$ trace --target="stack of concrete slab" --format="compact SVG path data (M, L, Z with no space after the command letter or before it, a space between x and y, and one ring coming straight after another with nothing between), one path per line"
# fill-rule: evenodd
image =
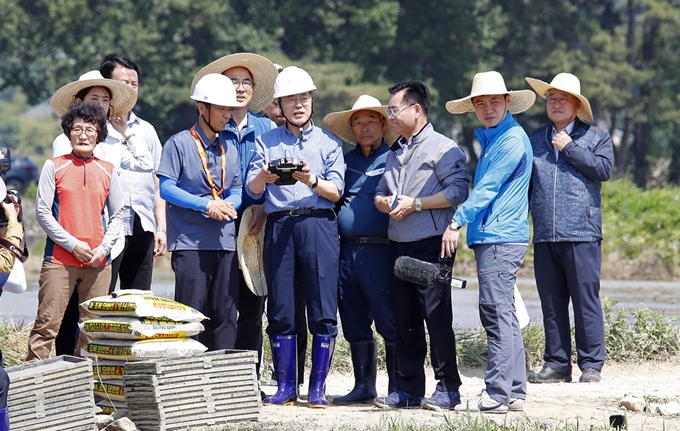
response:
M130 418L143 431L199 430L239 421L257 420L261 412L262 406L258 388L255 367L257 360L257 353L253 351L221 350L183 358L169 358L127 363L124 379L126 401L130 414Z
M11 381L8 396L8 406L11 431L58 431L69 430L74 431L97 430L93 392L92 367L91 360L69 356L61 356L54 358L20 365L6 370Z

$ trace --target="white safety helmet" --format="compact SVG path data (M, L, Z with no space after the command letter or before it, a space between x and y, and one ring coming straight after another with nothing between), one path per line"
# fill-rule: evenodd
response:
M207 103L214 105L228 107L238 107L239 103L236 98L236 91L231 79L221 74L212 73L204 76L196 83L191 98L196 101Z
M274 86L274 97L278 98L309 92L317 89L316 88L310 75L305 70L295 66L290 66L283 69L276 78Z

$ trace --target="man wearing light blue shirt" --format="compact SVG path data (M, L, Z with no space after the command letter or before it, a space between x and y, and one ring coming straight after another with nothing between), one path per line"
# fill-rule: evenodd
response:
M339 266L339 242L336 216L333 210L344 188L344 162L340 140L312 124L314 82L307 72L297 67L288 67L279 74L275 82L275 97L278 98L287 121L285 125L260 136L247 178L247 192L254 198L264 195L267 218L264 249L264 264L269 294L267 307L269 323L267 331L270 336L278 382L278 392L264 400L264 404L291 405L297 400L295 313L295 278L303 278L309 326L312 337L312 371L310 377L308 406L312 408L325 408L329 405L325 398L325 379L329 369L337 330L337 286ZM272 160L301 165L301 169L293 173L288 185L281 184L283 179L271 171L269 164Z

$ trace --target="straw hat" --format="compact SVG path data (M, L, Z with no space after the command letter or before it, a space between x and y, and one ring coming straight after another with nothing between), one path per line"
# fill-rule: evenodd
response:
M191 87L192 92L199 79L205 75L211 73L221 74L228 69L235 67L243 67L249 70L254 82L253 95L247 110L257 113L262 112L271 102L273 98L274 81L279 73L275 65L271 61L264 57L253 53L238 53L225 56L218 59L205 66L197 72L193 79Z
M531 90L508 91L503 78L501 74L495 71L489 71L475 74L472 84L471 94L464 98L447 102L446 107L447 111L453 114L461 114L474 111L474 107L472 103L472 98L479 96L495 95L500 94L509 94L511 97L508 106L508 110L513 114L521 113L527 110L534 104L536 96Z
M128 85L121 82L110 79L104 78L98 70L92 70L80 76L78 80L65 85L58 89L53 95L50 101L50 106L60 117L64 115L75 101L75 97L81 90L91 87L106 87L111 93L110 105L113 112L113 116L121 115L132 110L137 101L137 96L133 89Z
M263 255L265 228L266 221L257 235L248 235L248 226L253 218L252 208L247 208L242 215L237 240L238 261L248 288L257 296L267 296L267 287L265 274L263 264Z
M560 73L553 78L550 84L535 78L525 77L526 80L539 96L545 99L548 90L552 88L569 94L577 98L581 103L576 116L586 123L592 123L594 119L591 107L589 101L585 97L581 95L581 91L580 80L574 75L570 73Z
M324 117L323 122L331 132L345 142L352 144L357 143L351 128L350 120L354 113L363 110L370 110L379 113L384 119L383 136L386 142L390 144L397 140L398 136L392 129L387 119L386 106L382 105L377 98L367 95L361 95L356 101L350 110L330 113Z

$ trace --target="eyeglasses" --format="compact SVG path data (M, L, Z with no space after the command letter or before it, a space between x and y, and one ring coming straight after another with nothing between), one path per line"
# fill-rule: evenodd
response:
M392 118L396 118L402 111L417 104L418 103L412 103L408 105L400 108L394 107L389 107L386 109L386 113L388 117Z
M75 127L71 129L71 134L76 135L74 136L79 136L83 133L90 137L96 137L98 132L96 128L92 127L85 127L87 128L79 127Z
M239 86L243 86L244 90L249 90L253 89L255 85L252 81L247 79L243 80L235 79L231 80L235 88L238 89Z
M554 105L555 104L563 105L567 103L572 100L572 96L561 96L549 95L546 99L548 104Z
M299 104L304 105L308 104L311 99L311 95L307 94L297 97L299 96L293 96L285 97L281 99L283 104L287 106L296 106Z

